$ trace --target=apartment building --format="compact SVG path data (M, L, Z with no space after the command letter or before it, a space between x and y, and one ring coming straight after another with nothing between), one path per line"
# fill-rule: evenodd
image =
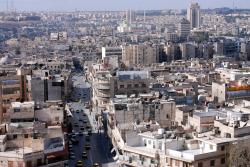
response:
M138 44L134 45L123 45L122 48L122 61L126 66L130 67L134 67L140 65L149 65L157 62L159 55L158 47L156 46L145 44Z
M243 78L237 81L233 81L228 83L222 82L213 82L212 85L212 96L213 100L219 103L223 103L227 101L231 101L236 100L234 101L247 100L249 97L250 93L249 89L248 80L247 78Z
M34 101L19 103L21 102L15 102L11 103L10 109L6 112L7 117L5 125L1 130L2 134L2 140L0 148L1 148L0 157L4 160L1 161L2 165L8 167L13 166L34 167L50 165L63 165L66 159L67 155L67 149L65 143L64 134L62 130L61 124L63 123L63 107L58 104L50 104L38 106L35 106Z
M10 106L11 102L21 102L25 100L26 100L27 95L26 92L26 83L25 76L19 75L11 75L9 76L4 76L0 77L0 121L2 121L4 116L4 115Z

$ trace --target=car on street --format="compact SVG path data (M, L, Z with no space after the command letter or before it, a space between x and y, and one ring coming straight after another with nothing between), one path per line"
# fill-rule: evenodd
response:
M82 167L83 166L83 162L80 160L78 160L76 166L77 167Z
M98 163L94 163L93 166L94 167L101 167Z
M79 125L77 122L75 123L74 124L75 127L79 127Z
M84 131L85 127L84 129L84 126L81 126L80 129L82 131Z
M74 144L78 144L79 142L79 140L75 138L71 138L72 143Z
M70 153L69 156L70 159L74 160L76 158L74 153Z
M85 147L86 150L90 150L91 148L91 147L89 143L86 143L84 147Z
M88 155L87 157L87 152L85 150L82 154L82 158L85 159L87 159Z
M89 142L90 140L90 135L86 134L85 139L85 141Z
M86 129L91 129L91 127L88 123L88 125L86 125Z
M92 132L89 128L88 133L88 135L91 136L92 134Z

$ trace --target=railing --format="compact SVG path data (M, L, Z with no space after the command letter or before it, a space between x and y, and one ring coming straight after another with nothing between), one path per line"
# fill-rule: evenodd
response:
M51 148L53 149L48 149L44 150L44 153L47 154L55 152L62 151L64 150L64 146L60 146L62 147Z
M106 93L97 92L97 96L100 97L105 98L109 98L110 96L110 94L108 92Z
M40 166L38 167L64 167L64 163L65 164L69 161L67 160L62 160L64 161L56 162L52 163Z
M157 164L149 162L150 161L138 160L132 160L132 158L128 156L120 155L119 158L121 164L126 164L130 166L141 167L156 167L157 165Z
M95 86L97 89L101 89L106 90L110 89L110 84L95 84Z

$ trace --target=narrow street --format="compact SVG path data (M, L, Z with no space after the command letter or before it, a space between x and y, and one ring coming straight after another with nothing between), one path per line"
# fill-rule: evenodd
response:
M113 167L118 166L114 163L110 152L110 148L111 148L109 139L105 133L104 129L101 124L100 126L95 119L95 111L93 108L93 112L90 113L90 110L86 108L85 103L87 102L72 102L68 101L67 105L69 106L72 117L68 117L68 121L71 125L72 129L72 133L69 133L69 166L71 167L75 167L80 160L84 167L90 167L96 163L107 167ZM86 149L85 145L90 145L90 149ZM87 153L87 157L83 158L83 153ZM89 139L86 139L86 136L88 136ZM77 142L74 141L77 140Z

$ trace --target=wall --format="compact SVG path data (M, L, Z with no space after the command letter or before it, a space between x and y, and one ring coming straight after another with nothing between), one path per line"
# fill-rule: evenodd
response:
M216 101L216 98L220 104L221 103L222 103L226 101L226 88L225 84L221 84L213 82L212 85L212 99Z

